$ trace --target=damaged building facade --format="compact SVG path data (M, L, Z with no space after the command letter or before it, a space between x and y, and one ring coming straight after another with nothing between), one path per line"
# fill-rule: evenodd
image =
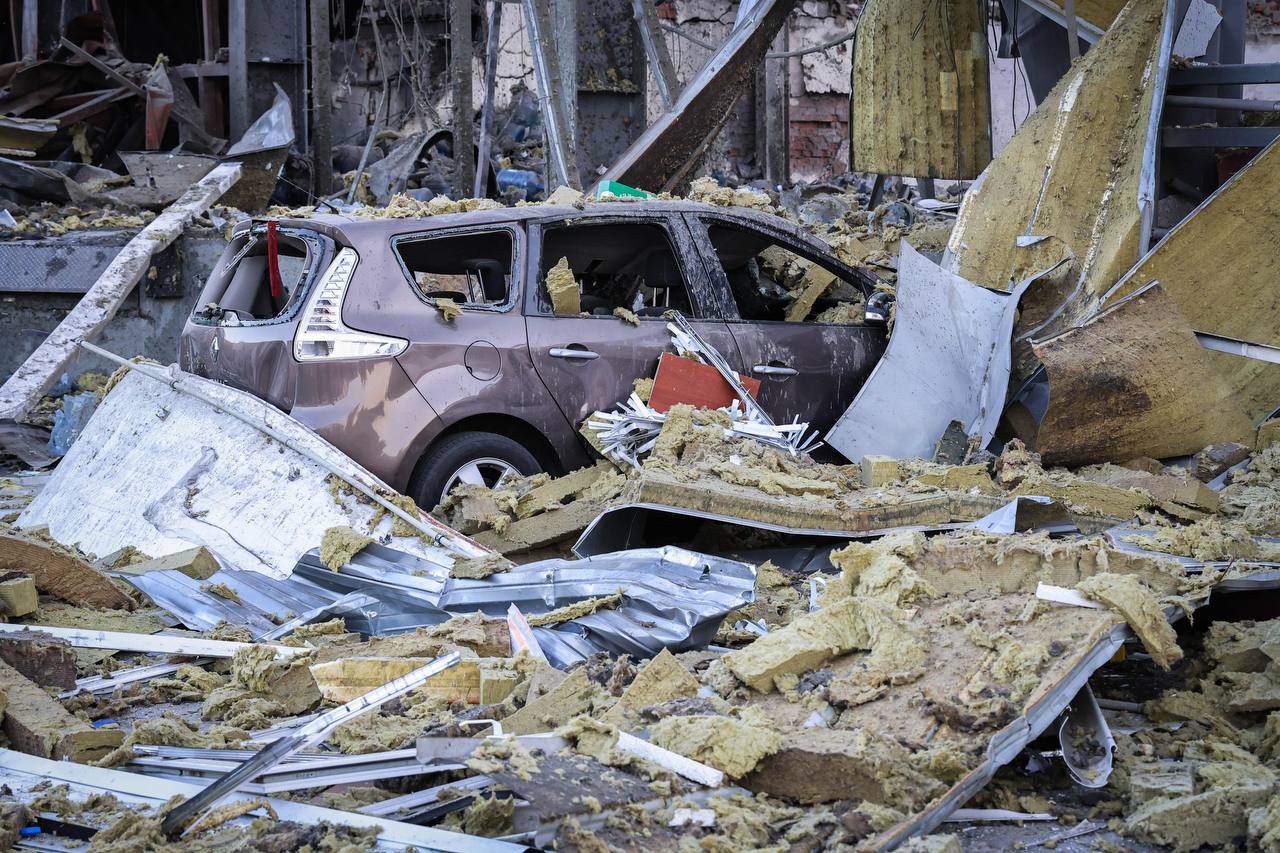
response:
M1268 240L1277 213L1277 10L1245 0L500 1L209 0L185 4L25 0L0 13L0 618L0 847L24 850L906 850L1280 851L1280 316Z

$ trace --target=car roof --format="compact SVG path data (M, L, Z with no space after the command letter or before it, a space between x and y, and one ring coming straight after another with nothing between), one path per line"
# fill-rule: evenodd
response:
M703 213L749 221L769 229L784 231L793 238L807 243L816 250L829 254L831 247L794 223L780 216L747 207L727 207L686 200L641 200L634 201L589 202L580 208L573 205L536 204L418 217L392 218L369 218L347 214L319 214L306 218L283 217L278 220L282 226L315 229L345 242L364 242L371 239L386 239L399 234L428 232L466 226L524 222L534 220L666 212Z

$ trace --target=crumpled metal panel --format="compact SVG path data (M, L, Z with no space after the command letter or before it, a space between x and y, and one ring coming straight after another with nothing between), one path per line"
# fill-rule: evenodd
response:
M564 667L599 651L649 658L665 647L676 650L700 648L710 643L724 615L754 600L755 568L745 563L671 547L625 551L579 560L552 559L528 564L480 580L446 578L433 563L376 544L366 547L336 573L323 564L316 549L301 557L290 579L278 580L252 572L221 570L203 584L169 569L126 579L195 630L207 630L223 620L253 627L264 622L269 630L282 618L359 593L370 597L343 610L349 629L376 635L393 634L442 623L454 615L476 612L503 618L512 602L525 614L544 613L584 599L624 593L620 606L534 631L550 661ZM244 604L238 605L201 588L221 581L240 594Z
M992 437L1004 403L1010 372L1012 330L1019 298L1034 278L1021 282L1008 294L987 290L939 267L903 240L900 245L896 319L886 352L846 412L838 420L826 437L827 442L852 462L868 455L883 455L898 459L932 458L936 443L953 419L962 422L968 435L979 434L983 447Z

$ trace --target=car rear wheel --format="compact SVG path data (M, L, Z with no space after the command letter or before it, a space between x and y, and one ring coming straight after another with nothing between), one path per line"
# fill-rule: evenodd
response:
M410 484L410 494L418 505L426 509L434 508L457 484L466 483L494 488L517 476L540 473L543 468L534 455L517 441L504 435L482 432L465 432L446 437L428 451L419 465Z

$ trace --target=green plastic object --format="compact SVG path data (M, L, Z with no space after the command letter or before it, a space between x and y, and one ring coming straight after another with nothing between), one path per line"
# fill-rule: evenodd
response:
M596 198L600 198L606 193L610 193L616 196L626 196L642 198L653 198L652 194L643 190L637 189L615 181L602 181L597 185L596 192Z

